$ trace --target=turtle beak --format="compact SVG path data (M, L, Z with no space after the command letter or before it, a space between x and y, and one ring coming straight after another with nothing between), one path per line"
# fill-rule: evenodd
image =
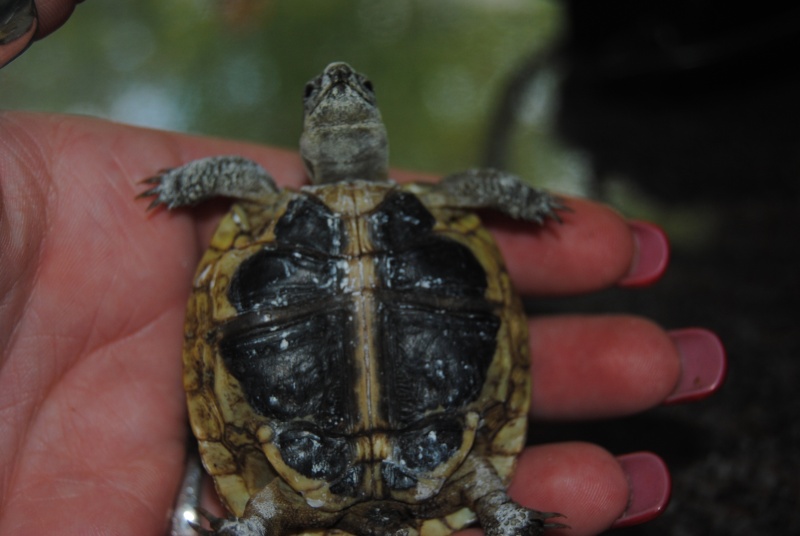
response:
M356 72L346 63L342 62L335 62L330 64L323 70L323 76L328 78L331 85L347 84Z
M305 115L311 114L326 100L342 98L347 98L354 102L360 99L369 106L376 106L376 99L370 82L362 75L353 70L346 62L335 62L328 65L321 74L306 85L306 93L304 97L304 107Z

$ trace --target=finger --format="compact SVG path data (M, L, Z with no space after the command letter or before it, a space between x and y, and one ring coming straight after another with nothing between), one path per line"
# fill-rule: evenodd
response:
M35 0L37 16L39 23L39 28L36 34L38 40L52 33L66 22L79 2L74 0Z
M541 511L562 513L565 517L552 520L566 524L571 528L548 532L547 534L562 534L572 536L594 535L608 529L624 512L629 501L630 490L626 476L620 465L612 455L599 447L584 443L562 443L527 448L520 457L514 478L509 488L510 496L524 506ZM478 536L482 533L476 529L460 532L458 536Z
M596 418L632 414L662 403L675 389L681 373L681 361L678 350L669 335L654 323L638 317L618 315L598 316L571 315L533 319L530 323L530 348L532 359L532 414L539 418L558 419Z
M608 287L625 277L632 265L635 249L633 233L623 218L609 207L580 198L569 198L566 202L572 211L561 213L563 223L548 222L544 227L492 217L487 218L487 224L494 234L516 288L521 294L551 295L572 294L592 291Z

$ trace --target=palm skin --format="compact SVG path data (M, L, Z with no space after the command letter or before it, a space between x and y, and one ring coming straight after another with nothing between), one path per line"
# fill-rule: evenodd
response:
M0 534L163 534L182 471L186 434L180 358L184 309L195 267L223 207L219 204L194 210L145 212L147 201L134 201L144 178L193 159L214 154L239 154L259 161L284 185L301 185L305 173L295 153L245 144L153 131L77 117L6 113L0 115L0 300L0 419ZM572 419L630 414L656 405L672 392L679 374L678 354L666 334L648 321L631 317L576 317L540 318L530 322L533 358L533 417ZM522 293L558 295L592 291L614 284L627 274L635 253L630 230L621 218L605 207L573 198L563 224L540 228L503 221L491 222L515 283ZM524 452L511 492L519 502L541 510L565 512L572 536L594 534L608 527L624 510L630 492L622 470L610 454L592 445L573 443L535 447Z

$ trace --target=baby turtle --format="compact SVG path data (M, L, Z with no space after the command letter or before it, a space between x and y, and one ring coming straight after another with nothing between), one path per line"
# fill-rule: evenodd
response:
M197 529L204 534L250 536L297 534L409 535L440 536L477 522L489 536L539 535L544 529L564 526L549 520L557 515L518 506L505 492L517 457L525 443L530 385L526 319L497 247L473 210L487 209L540 224L564 208L555 197L528 186L512 175L492 170L471 170L449 176L438 183L397 184L388 178L388 143L371 83L344 63L332 63L305 87L301 154L313 185L294 190L278 188L262 166L238 156L223 156L200 159L148 179L153 206L182 207L221 195L237 201L223 219L197 269L185 322L184 381L191 424L203 462L232 518L208 517L213 530Z

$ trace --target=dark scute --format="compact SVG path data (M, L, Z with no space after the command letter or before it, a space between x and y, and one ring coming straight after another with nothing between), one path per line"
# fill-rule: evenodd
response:
M467 312L435 309L399 303L381 303L380 308L380 332L382 339L381 383L384 394L385 414L394 426L403 427L414 423L427 411L441 407L445 410L462 407L477 398L484 382L496 348L496 338L500 323L499 318L489 311Z
M276 442L278 448L285 463L301 474L309 478L330 481L342 475L347 468L352 457L351 449L347 441L340 437L331 437L323 436L308 430L298 429L294 430L288 430L280 434Z
M233 276L228 292L229 301L240 312L281 308L318 301L320 296L334 294L338 288L338 282L343 275L336 256L340 254L346 240L344 228L341 219L317 199L305 194L290 202L285 213L275 225L276 240L242 262Z
M282 247L268 246L243 261L235 273L228 290L228 300L240 312L254 311L279 308L318 301L321 295L333 294L337 288L337 282L341 276L341 270L335 259Z
M349 318L351 313L345 308L334 309L318 312L286 322L261 322L223 336L218 347L228 370L240 383L249 404L259 414L283 421L313 416L321 428L328 430L345 430L357 416L349 395L353 390L352 370L346 352L353 333Z
M487 285L486 274L472 252L463 245L443 237L431 235L428 239L407 250L391 252L379 256L377 262L378 276L385 288L402 292L413 292L448 297L462 297L483 298Z
M444 296L458 296L483 297L487 286L485 271L474 255L466 246L432 232L435 222L434 217L415 195L403 192L391 192L369 217L371 239L379 252L376 256L378 276L384 288L404 292L414 292Z
M326 255L339 255L344 249L346 238L343 223L339 215L334 213L318 199L309 195L300 194L300 196L290 202L285 213L277 223L275 229L276 243L300 249L310 249Z
M369 217L372 242L380 249L395 250L415 241L420 237L430 233L435 223L434 217L416 196L410 193L394 191L388 194Z
M418 481L411 471L392 461L384 460L381 465L381 470L382 478L386 486L393 490L405 490L414 487Z
M334 494L353 497L357 496L363 492L360 487L364 472L364 467L362 463L348 468L345 473L331 484L329 489Z
M456 419L444 418L435 421L423 427L400 434L395 441L396 457L399 463L413 473L422 473L429 472L450 459L457 452L461 445L463 436L463 430L461 425Z

